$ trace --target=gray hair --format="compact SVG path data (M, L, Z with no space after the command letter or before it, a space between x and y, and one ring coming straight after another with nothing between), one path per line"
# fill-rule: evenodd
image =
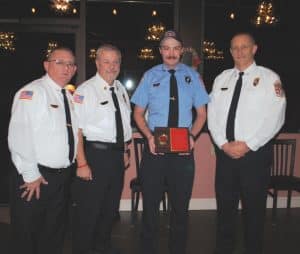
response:
M116 46L109 44L104 44L102 45L97 49L96 54L96 58L98 58L101 53L101 52L106 51L115 51L118 55L121 63L121 52Z

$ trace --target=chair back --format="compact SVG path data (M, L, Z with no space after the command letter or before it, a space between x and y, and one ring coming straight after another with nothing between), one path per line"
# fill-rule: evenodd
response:
M135 138L133 139L134 149L135 158L136 170L136 174L138 178L139 176L139 172L141 160L144 148L146 144L146 142L145 138Z
M274 141L273 148L273 158L271 174L273 176L293 176L294 174L295 153L296 149L296 140L294 139L277 139Z

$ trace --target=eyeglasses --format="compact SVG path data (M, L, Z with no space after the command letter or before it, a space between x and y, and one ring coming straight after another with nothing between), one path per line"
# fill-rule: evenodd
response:
M48 62L53 62L57 65L63 67L73 68L77 65L76 64L72 62L68 62L58 59L54 59L52 60L48 60Z

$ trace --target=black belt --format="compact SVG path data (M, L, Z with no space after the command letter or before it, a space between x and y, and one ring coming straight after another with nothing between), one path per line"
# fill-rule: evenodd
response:
M39 170L49 173L60 173L58 174L66 172L72 168L72 166L73 168L75 164L74 163L69 166L65 168L53 168L49 167L39 164L38 165Z
M93 147L94 149L105 150L111 150L120 151L124 151L124 145L120 145L115 143L111 143L98 141L88 141L86 140L85 142L87 146Z

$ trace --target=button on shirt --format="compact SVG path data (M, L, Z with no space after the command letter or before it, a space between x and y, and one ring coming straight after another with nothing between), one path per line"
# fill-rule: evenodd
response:
M235 122L235 139L239 141L244 141L251 150L255 151L273 138L283 125L285 117L286 98L275 93L275 84L280 84L280 79L278 75L271 70L253 63L251 66L244 70L243 83L237 108ZM220 149L223 144L227 143L226 134L226 126L228 113L235 86L238 76L239 70L235 69L226 70L215 78L213 89L210 95L211 101L208 105L208 127L212 135L214 141Z
M155 127L167 127L168 123L170 92L170 73L165 65L161 64L154 67L145 73L140 83L134 93L131 99L132 102L140 107L147 109L148 115L148 126L153 131ZM179 123L178 127L186 127L191 128L192 124L192 107L198 108L208 103L209 99L204 87L202 80L197 72L185 64L179 63L174 70L176 70L175 74L178 86L179 106Z
M61 87L54 82L47 74L45 76L28 84L17 92L14 99L9 127L8 138L8 142L13 162L20 174L22 174L24 181L31 182L35 180L41 176L37 165L40 164L52 168L64 168L70 166L69 155L69 148L63 97L61 91ZM70 107L72 122L72 128L75 140L75 152L76 154L77 135L78 127L75 115L72 95L67 93Z
M79 128L81 128L86 139L90 141L98 141L112 143L116 143L116 130L115 111L116 111L111 94L110 87L104 79L97 73L95 76L81 84L76 90L74 94L75 108L79 121ZM124 137L125 142L130 140L132 136L132 132L130 122L130 118L131 110L129 98L125 88L118 80L115 80L113 84L116 95L119 103L123 125Z

